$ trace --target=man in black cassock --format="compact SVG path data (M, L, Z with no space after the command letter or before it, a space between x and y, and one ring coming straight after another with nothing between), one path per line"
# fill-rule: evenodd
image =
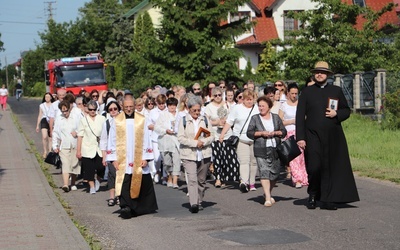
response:
M350 109L341 88L340 87L327 84L328 75L333 74L327 62L318 62L312 71L314 80L316 84L305 88L300 95L296 115L296 137L299 147L305 149L306 168L309 182L308 191L309 197L307 205L308 209L315 209L318 201L322 202L321 209L336 210L337 208L336 203L347 203L359 201L359 198L351 166L346 139L340 123L350 117Z

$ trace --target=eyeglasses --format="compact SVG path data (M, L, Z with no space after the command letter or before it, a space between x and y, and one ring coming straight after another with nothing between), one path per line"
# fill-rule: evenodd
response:
M89 111L96 111L96 109L94 109L88 108Z
M192 112L200 112L202 110L198 109L191 109Z
M275 87L279 86L280 87L284 85L280 84L274 84Z
M237 96L238 99L242 99L244 97L242 96Z
M148 103L148 105L156 105L153 103Z
M98 95L92 95L92 98L98 98L100 96Z
M221 97L223 95L219 94L215 94L214 97Z
M194 91L201 90L200 88L193 88Z
M116 107L114 108L109 108L108 110L109 112L113 111L117 111L119 109Z

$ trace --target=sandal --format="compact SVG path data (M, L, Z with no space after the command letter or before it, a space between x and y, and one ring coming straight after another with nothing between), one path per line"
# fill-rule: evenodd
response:
M108 206L114 206L116 204L115 199L108 199Z
M115 204L118 205L120 205L120 202L118 197L115 197L114 201L115 199Z

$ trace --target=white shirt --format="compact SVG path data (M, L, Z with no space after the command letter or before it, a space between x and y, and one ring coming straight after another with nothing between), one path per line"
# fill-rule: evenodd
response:
M0 96L7 96L8 94L8 90L5 88L0 88Z
M206 106L205 113L206 116L213 121L216 120L221 119L218 115L218 111L220 108L221 107L214 105L212 102ZM216 139L217 141L222 131L222 127L220 126L212 126L212 129L214 130ZM228 139L232 134L232 129L229 129L224 136L224 139ZM226 107L226 103L221 106L226 110L226 114L228 114L224 117L227 117L229 113L229 109ZM211 121L209 121L209 122L211 126Z
M285 102L281 104L280 110L282 110L283 114L283 120L288 120L295 119L297 110L297 104L296 106L292 106L288 104L286 103L288 102ZM295 125L293 124L289 124L291 125L286 125L285 127L287 131L291 131L295 130Z
M167 112L167 108L164 108L164 110L160 110L157 106L156 108L152 109L149 114L149 124L155 124L157 120L162 112ZM153 130L151 135L151 139L153 142L157 142L158 140L158 134Z
M271 116L270 114L270 119L266 120L267 119L263 119L260 115L260 118L264 127L266 131L270 132L274 131L273 118L272 114ZM276 140L273 138L270 138L266 139L266 147L276 147Z
M51 102L50 105L47 105L46 102L44 102L40 104L39 107L40 108L42 112L42 117L40 118L46 118L47 122L49 122L49 112L51 108Z
M75 149L77 145L77 138L74 138L71 134L71 132L77 132L78 128L79 121L77 120L75 116L70 115L67 119L63 116L58 117L56 120L52 134L52 145L53 149L59 148L60 149L69 149L73 148Z
M229 125L234 125L233 130L233 134L240 137L239 138L239 139L244 142L251 143L254 141L249 138L248 138L246 134L251 117L252 116L259 113L258 106L254 104L254 107L249 117L250 110L253 108L248 108L243 105L244 104L239 104L234 106L234 107L229 114L226 123L231 124ZM240 133L241 129L242 131L240 135Z

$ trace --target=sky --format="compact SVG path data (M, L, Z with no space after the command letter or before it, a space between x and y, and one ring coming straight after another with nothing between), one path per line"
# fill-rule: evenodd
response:
M43 32L46 28L46 24L49 14L49 4L51 1L51 11L54 19L57 23L68 22L71 20L75 20L78 16L78 9L84 6L85 2L90 2L87 0L0 0L0 31L1 35L0 39L4 44L5 51L0 52L0 57L1 69L6 65L5 60L7 60L7 64L11 64L17 62L20 57L20 53L23 51L36 48L35 44L41 42L37 32Z

